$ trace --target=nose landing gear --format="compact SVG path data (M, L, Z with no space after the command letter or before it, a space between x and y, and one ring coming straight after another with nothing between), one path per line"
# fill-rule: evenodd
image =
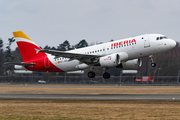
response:
M151 63L152 68L153 67L156 67L156 63Z
M153 59L154 56L152 55L150 55L149 58L151 61L151 67L156 67L156 64Z

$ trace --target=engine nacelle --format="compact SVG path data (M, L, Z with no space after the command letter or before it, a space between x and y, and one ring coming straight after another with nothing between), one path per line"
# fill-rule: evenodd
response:
M109 55L108 55L100 58L99 61L100 65L103 67L114 67L120 64L120 58L119 54L115 54L117 53Z
M139 59L135 59L127 61L122 63L122 65L124 69L136 69L142 66L142 61L139 57Z

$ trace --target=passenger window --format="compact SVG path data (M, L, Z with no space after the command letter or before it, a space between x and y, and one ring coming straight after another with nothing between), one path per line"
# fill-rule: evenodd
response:
M109 50L109 48L106 49Z

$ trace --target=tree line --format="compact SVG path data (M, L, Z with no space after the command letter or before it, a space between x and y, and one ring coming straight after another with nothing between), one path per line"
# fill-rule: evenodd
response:
M58 45L60 46L55 47L51 47L47 45L42 49L46 49L57 50L63 51L66 51L80 48L87 47L88 45L88 44L84 38L83 40L81 40L78 44L74 45L71 46L68 40L66 40L62 43Z
M169 51L156 55L154 55L154 61L156 62L157 66L153 68L152 66L151 68L151 62L148 57L142 58L142 65L138 70L138 75L141 76L177 76L178 72L180 69L180 50L179 43L177 43L176 47L173 49ZM13 66L9 65L4 65L5 62L22 62L22 58L19 51L18 46L15 50L11 50L11 44L16 41L15 40L13 37L8 39L8 44L5 46L3 41L0 37L0 75L6 75L7 71L12 71L14 70ZM40 47L43 49L48 49L64 51L76 49L85 47L89 46L85 39L81 40L80 41L80 42L74 45L70 45L69 41L67 39L56 47L52 47L47 45L44 47ZM120 75L120 71L123 69L114 67L113 68L109 68L107 71L111 73L111 75L117 76ZM99 68L94 70L96 73L96 75L102 75L103 71L103 68ZM62 75L62 73L51 73L51 75ZM85 70L85 75L88 71L90 70Z

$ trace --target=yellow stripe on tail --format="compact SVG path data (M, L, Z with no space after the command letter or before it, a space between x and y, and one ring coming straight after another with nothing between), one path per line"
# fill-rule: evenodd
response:
M16 31L14 32L13 33L14 37L16 38L20 37L18 38L24 38L29 40L33 42L28 36L21 31Z

